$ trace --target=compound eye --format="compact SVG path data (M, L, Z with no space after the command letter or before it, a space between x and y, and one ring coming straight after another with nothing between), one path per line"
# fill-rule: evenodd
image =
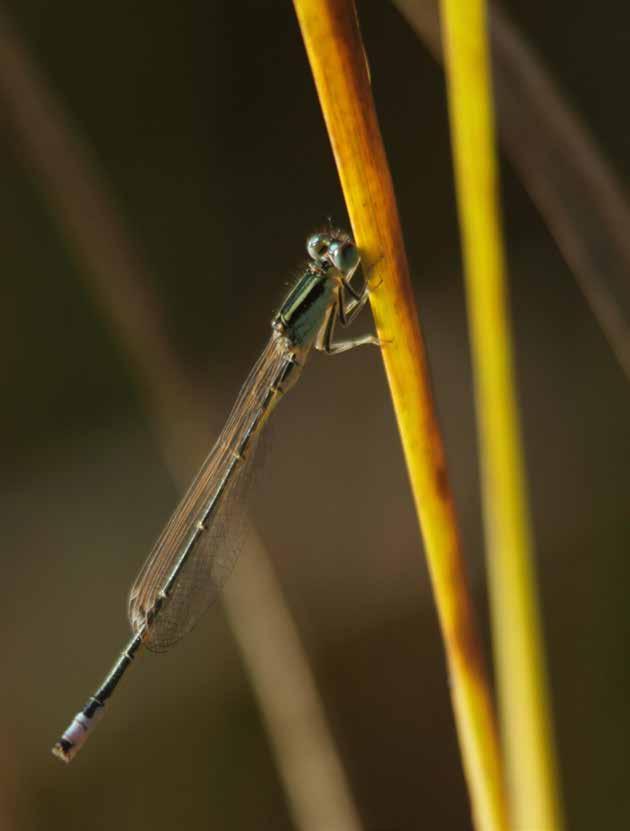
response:
M359 253L355 245L350 241L336 241L331 242L328 251L328 258L336 269L344 275L349 275L355 270L359 263L360 259Z
M307 251L310 257L317 262L323 262L327 257L331 241L330 235L319 233L311 236L307 241Z

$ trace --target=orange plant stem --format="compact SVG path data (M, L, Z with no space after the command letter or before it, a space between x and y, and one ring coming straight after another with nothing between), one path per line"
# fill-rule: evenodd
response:
M416 311L395 197L371 92L368 67L354 4L349 0L293 0L296 9L341 180L354 235L370 279L372 310L383 347L382 353L426 551L447 656L456 724L476 827L485 830L508 829L497 730L489 686L464 567L451 490L448 482L443 444L435 412L426 357Z

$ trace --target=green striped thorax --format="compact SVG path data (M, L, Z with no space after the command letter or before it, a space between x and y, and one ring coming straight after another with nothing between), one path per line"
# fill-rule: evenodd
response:
M307 241L307 250L311 258L300 277L285 299L272 322L273 328L283 332L293 345L308 352L325 322L330 308L336 302L338 287L340 279L349 280L359 264L360 258L358 251L352 240L345 232L338 230L313 234Z

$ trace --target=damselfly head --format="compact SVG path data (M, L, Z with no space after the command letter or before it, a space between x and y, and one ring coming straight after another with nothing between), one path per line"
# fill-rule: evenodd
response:
M312 235L307 241L307 250L310 256L317 264L326 268L332 266L343 274L350 274L357 266L360 259L358 251L352 240L345 232L338 230L333 230L329 232L319 232Z

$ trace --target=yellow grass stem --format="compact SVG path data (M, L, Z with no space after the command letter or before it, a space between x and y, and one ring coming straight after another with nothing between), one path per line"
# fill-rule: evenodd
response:
M444 48L446 60L453 149L466 278L471 341L474 367L493 630L502 727L505 744L512 829L519 831L553 831L562 825L544 661L515 388L498 194L485 6L484 0L442 0Z
M507 828L498 740L489 687L466 578L452 498L446 472L443 446L434 407L425 352L421 338L393 188L373 102L366 59L353 3L348 0L293 0L296 9L339 172L354 233L370 280L371 301L405 456L423 536L447 655L456 723L476 828L485 831Z

